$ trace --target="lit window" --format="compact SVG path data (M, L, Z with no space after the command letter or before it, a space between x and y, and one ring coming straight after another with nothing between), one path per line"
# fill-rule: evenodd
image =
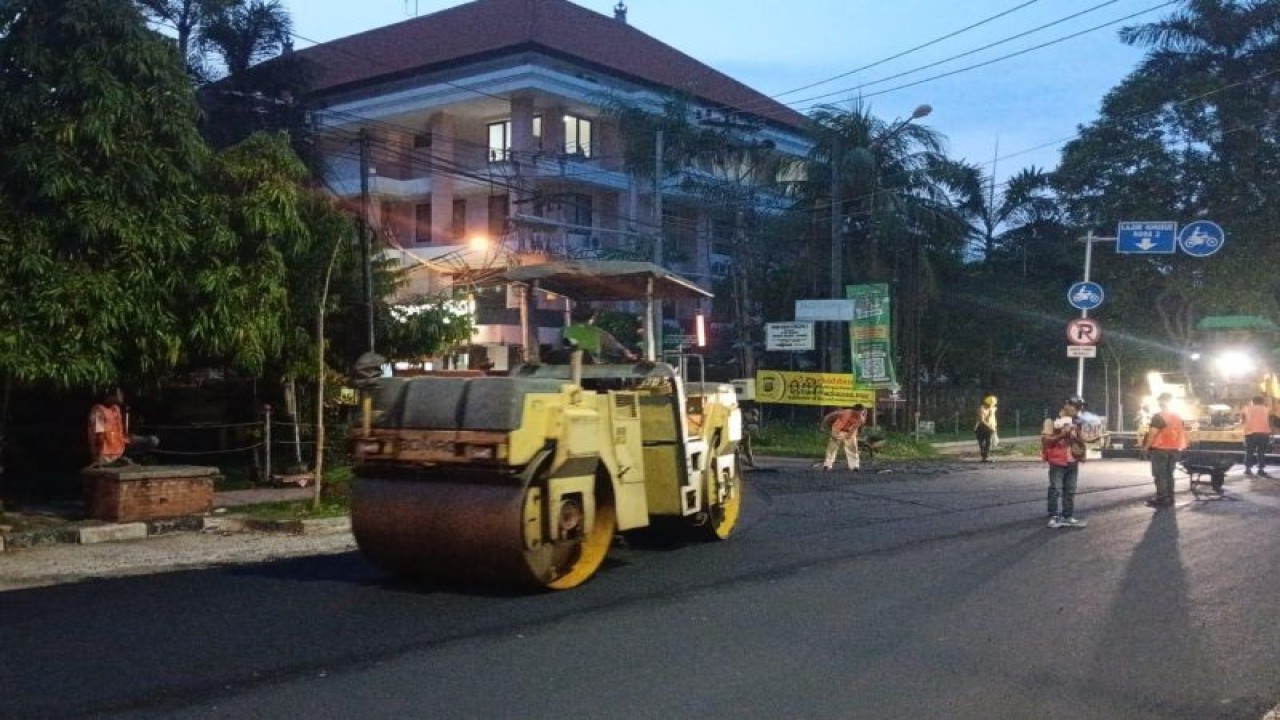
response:
M569 115L564 116L565 144L564 150L566 154L592 157L592 120Z
M510 121L502 121L488 124L489 162L500 162L509 160L511 151L510 140Z
M501 162L510 160L512 152L512 124L510 119L488 124L489 162ZM535 141L540 141L542 134L542 116L533 116L532 121L532 135ZM535 143L540 146L540 142Z

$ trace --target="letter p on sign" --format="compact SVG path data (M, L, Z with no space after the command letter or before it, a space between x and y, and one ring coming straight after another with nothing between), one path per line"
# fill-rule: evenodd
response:
M1101 328L1097 321L1089 318L1076 318L1067 323L1066 332L1069 343L1073 345L1096 345L1101 339Z

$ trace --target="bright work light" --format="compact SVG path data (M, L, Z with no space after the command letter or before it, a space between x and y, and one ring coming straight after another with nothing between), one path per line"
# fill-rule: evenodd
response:
M1224 377L1231 378L1244 375L1253 372L1256 367L1255 361L1249 354L1239 351L1226 351L1216 357L1214 363L1215 367Z

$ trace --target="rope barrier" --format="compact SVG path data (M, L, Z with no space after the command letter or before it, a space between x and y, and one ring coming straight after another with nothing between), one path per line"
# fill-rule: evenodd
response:
M273 421L271 426L276 427L290 428L297 427L301 429L306 428L315 428L318 426L313 423L294 423Z
M227 428L242 428L259 427L263 424L260 422L252 422L250 423L220 424L171 425L164 425L142 424L137 427L149 430L203 430Z
M252 445L238 448L215 450L193 451L164 450L156 449L148 451L150 454L163 455L183 455L188 456L225 454L238 453L256 449L263 447L263 443L259 443Z

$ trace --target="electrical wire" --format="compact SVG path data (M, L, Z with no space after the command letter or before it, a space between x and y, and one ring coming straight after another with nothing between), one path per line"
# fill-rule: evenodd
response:
M1015 12L1038 2L1040 0L1029 0L1014 7L991 16L960 29L890 56L837 75L770 96L775 99L835 81L881 65L952 38ZM1117 2L1120 0L1110 0L1110 2Z
M971 71L1049 47L1132 19L1139 16L1176 4L1182 0L1168 0L1168 1L1125 16L1072 33L1026 48L994 58L911 82L870 93L861 94L860 98L864 99L882 95ZM909 75L1001 44L1006 41L1001 41L970 52L954 56L941 61L849 88L812 97L798 102L809 102L837 94L855 91ZM799 111L811 110L819 105L812 105L805 108L795 108Z

